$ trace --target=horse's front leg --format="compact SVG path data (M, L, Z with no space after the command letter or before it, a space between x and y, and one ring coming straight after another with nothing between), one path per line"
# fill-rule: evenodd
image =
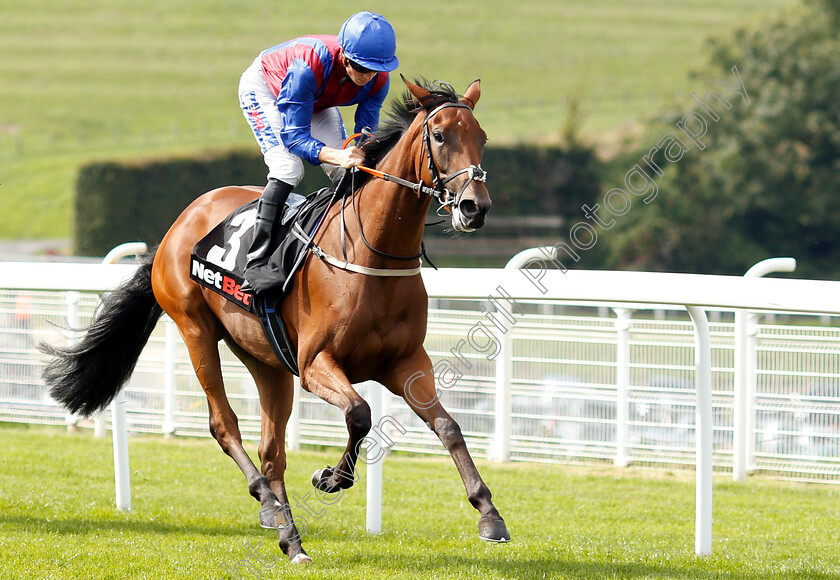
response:
M386 380L386 386L395 394L401 396L414 411L439 438L450 454L464 483L469 501L481 514L478 526L480 538L487 541L504 542L510 541L510 537L503 519L499 514L491 499L492 494L480 475L472 459L458 424L442 406L436 394L432 364L425 350L421 349L411 357L402 361Z
M360 443L371 429L371 414L370 407L352 386L345 374L330 355L322 352L318 354L312 362L301 370L301 386L327 402L336 406L343 412L349 435L347 447L335 467L329 467L316 471L312 479L312 484L321 491L331 493L353 486L355 479L355 469Z

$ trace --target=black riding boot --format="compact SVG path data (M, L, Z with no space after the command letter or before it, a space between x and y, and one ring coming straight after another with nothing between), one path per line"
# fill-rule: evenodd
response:
M254 288L249 279L249 274L265 266L269 258L274 223L280 209L282 208L294 186L271 177L257 204L257 213L254 234L247 256L247 261L244 275L246 280L241 289L246 292L254 292Z

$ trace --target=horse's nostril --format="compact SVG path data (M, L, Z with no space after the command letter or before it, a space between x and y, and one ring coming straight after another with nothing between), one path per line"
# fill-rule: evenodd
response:
M480 209L478 205L474 201L469 199L465 199L459 204L459 208L462 214L466 217L472 217L479 213Z

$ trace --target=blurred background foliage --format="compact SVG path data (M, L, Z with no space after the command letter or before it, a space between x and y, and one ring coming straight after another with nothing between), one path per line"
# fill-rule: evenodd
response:
M657 199L642 211L629 212L604 239L598 259L606 267L619 266L650 270L740 274L751 264L770 256L790 255L798 259L797 276L836 279L840 274L840 101L840 1L810 2L798 10L764 20L760 26L741 27L728 37L717 37L708 44L706 65L693 72L689 82L702 98L706 90L717 89L732 104L729 110L715 101L720 120L709 125L702 153L693 147L679 162L668 166L660 181ZM667 112L647 126L650 141L675 124L694 105ZM751 102L746 106L739 95L715 85L719 79L733 84L730 68L736 64ZM625 165L647 153L647 147L624 153Z

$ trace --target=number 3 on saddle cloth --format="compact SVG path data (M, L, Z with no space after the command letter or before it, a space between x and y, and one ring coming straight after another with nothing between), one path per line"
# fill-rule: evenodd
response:
M189 270L191 279L217 293L244 309L257 315L267 338L278 358L291 373L299 375L296 353L292 347L286 327L280 315L278 306L290 287L293 276L303 263L312 245L311 239L327 209L338 196L331 188L325 188L307 197L292 193L286 203L280 223L275 225L272 237L272 252L264 278L256 281L261 291L256 296L241 292L247 253L251 243L256 216L256 199L239 207L194 246ZM287 235L293 228L297 235Z

